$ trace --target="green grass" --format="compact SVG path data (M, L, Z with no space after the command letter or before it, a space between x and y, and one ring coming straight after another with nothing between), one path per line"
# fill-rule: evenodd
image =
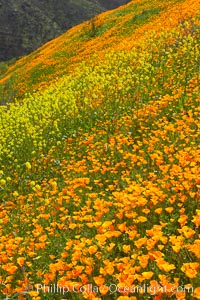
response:
M162 8L158 7L154 7L152 8L143 10L141 13L136 14L129 20L124 24L125 30L125 35L130 35L134 30L138 28L145 23L150 21L153 17L159 14L162 10Z

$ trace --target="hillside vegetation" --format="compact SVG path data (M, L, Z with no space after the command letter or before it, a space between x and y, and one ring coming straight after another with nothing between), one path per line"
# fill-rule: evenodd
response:
M0 7L0 42L1 46L0 51L0 61L4 61L24 55L34 50L46 42L65 32L65 31L73 26L91 18L97 14L116 7L128 2L128 0L72 0L42 0L8 0L10 1L1 0Z
M200 2L191 0L177 1L152 1L138 0L112 11L98 15L93 22L87 22L73 28L67 33L10 66L1 82L10 88L4 90L5 102L0 108L0 234L1 263L0 268L1 299L60 300L64 299L119 300L200 299L200 222L199 173L200 150L199 146L200 94L199 90L200 32ZM16 88L18 97L9 101L6 95L11 95Z
M157 0L153 1L133 1L122 7L112 11L108 11L97 16L93 19L70 29L66 33L44 45L31 54L20 59L17 62L2 70L0 78L0 103L5 103L13 100L15 97L20 98L24 98L24 93L46 87L51 82L70 72L74 75L76 66L79 62L91 60L91 57L96 54L104 59L105 54L110 51L118 51L123 50L127 51L140 44L140 40L144 38L144 35L149 36L155 30L159 36L160 31L169 31L180 23L185 19L192 17L196 12L198 5L198 0L196 4L187 5L184 1L162 1Z

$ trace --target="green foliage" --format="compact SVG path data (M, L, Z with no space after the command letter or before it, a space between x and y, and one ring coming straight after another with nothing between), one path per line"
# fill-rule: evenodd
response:
M132 18L131 22L139 26L140 25L144 23L151 17L154 15L156 15L160 13L161 12L161 8L157 8L153 7L155 8L143 10L141 14L137 14Z
M4 77L3 76L7 71L10 65L14 64L15 63L17 59L15 58L12 59L7 61L4 61L0 62L0 78Z
M125 35L130 35L132 31L139 27L146 22L151 20L154 16L159 14L162 10L162 8L160 7L152 7L154 8L144 10L140 13L139 14L135 14L132 19L128 20L124 25L126 28Z
M30 84L30 88L35 84L38 82L39 79L40 81L42 76L44 78L50 74L53 74L55 70L54 71L54 67L53 65L47 66L49 67L42 68L43 65L41 64L39 65L38 65L31 69L29 80Z

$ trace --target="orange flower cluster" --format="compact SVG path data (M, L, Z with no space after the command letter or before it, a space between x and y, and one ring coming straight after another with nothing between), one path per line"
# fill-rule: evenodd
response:
M10 294L19 293L25 292L29 283L32 288L39 281L47 286L57 282L59 286L85 285L92 283L102 289L101 295L107 294L108 290L103 289L105 283L112 282L121 286L141 285L148 281L149 286L162 285L167 287L167 294L171 296L171 288L181 283L177 272L182 273L183 284L195 283L199 269L198 259L200 258L199 209L195 209L198 179L197 154L199 150L194 143L196 134L191 125L197 123L197 110L189 104L189 112L183 110L172 123L161 113L163 104L170 109L172 99L168 97L149 104L139 110L136 120L135 109L128 113L115 119L113 131L109 132L112 120L100 122L88 133L80 129L76 137L67 139L63 157L56 166L55 162L56 150L48 159L40 162L37 172L41 173L43 168L47 177L37 184L41 187L32 192L25 193L9 201L5 198L1 208L1 228L2 238L1 259L3 273L2 282L6 287L2 292ZM40 295L33 291L29 293L35 299L42 299ZM80 297L91 299L91 293L83 293ZM153 114L147 114L148 107L154 107ZM17 288L12 282L17 275ZM175 132L180 133L171 144ZM174 293L178 299L186 299L186 295L180 297ZM130 298L127 294L117 299ZM28 179L27 187L32 184ZM185 144L186 136L190 137ZM191 214L191 204L194 210ZM177 263L177 253L180 258ZM150 131L149 126L154 126ZM177 100L173 98L173 104ZM47 172L51 167L51 173ZM56 177L52 177L53 172Z

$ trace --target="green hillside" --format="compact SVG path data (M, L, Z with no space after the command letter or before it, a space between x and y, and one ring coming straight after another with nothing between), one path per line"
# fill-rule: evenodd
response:
M200 34L200 2L191 0L177 1L152 1L138 0L114 10L99 15L92 21L78 25L65 34L11 65L2 77L1 81L4 98L0 107L0 200L0 299L61 300L65 299L82 300L137 300L200 299L200 218L199 175L200 150L199 146L200 94L199 88ZM17 89L17 98L7 99Z

